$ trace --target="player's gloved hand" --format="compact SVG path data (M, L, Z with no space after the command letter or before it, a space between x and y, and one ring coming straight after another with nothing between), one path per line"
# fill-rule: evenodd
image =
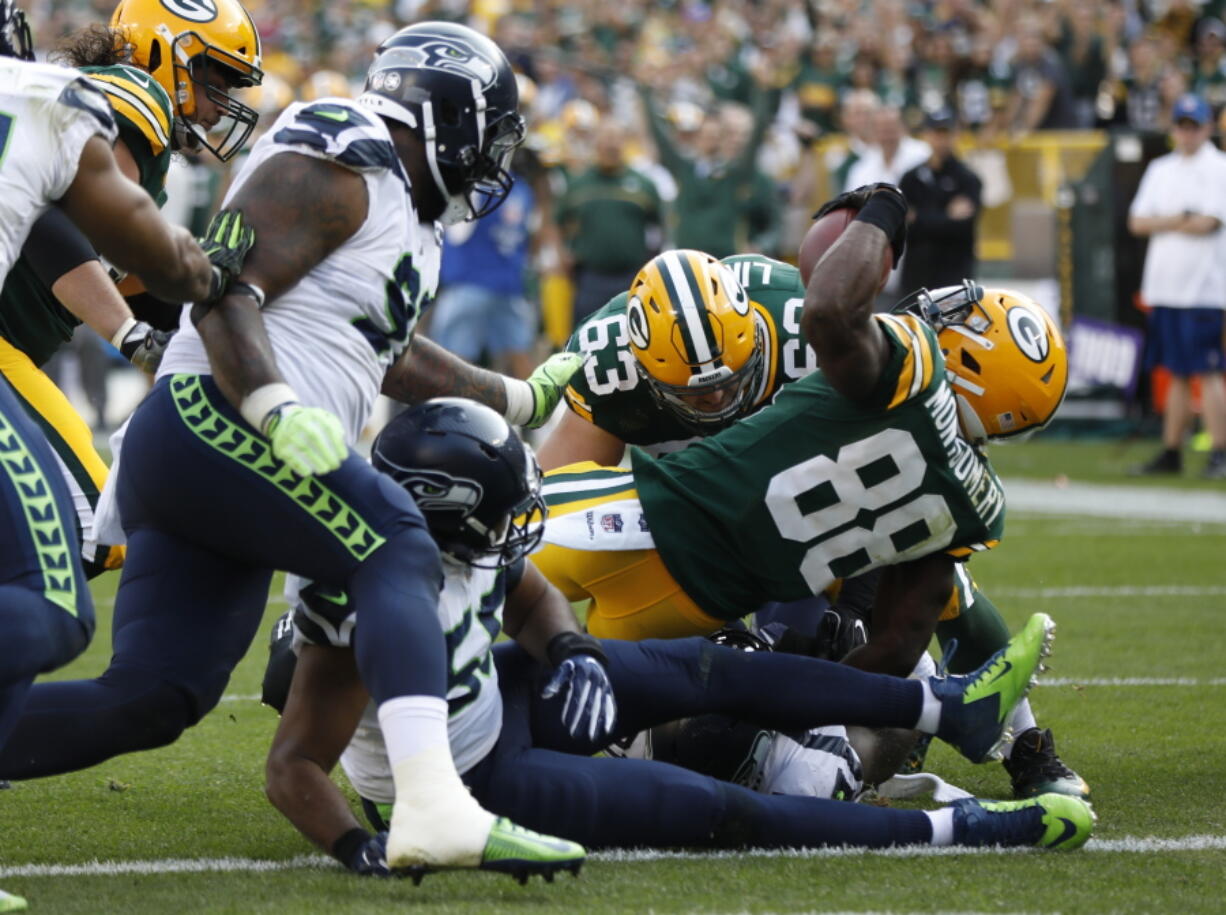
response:
M274 456L283 461L299 476L324 475L339 468L348 455L343 429L338 418L328 410L290 402L278 406L267 415L262 430L271 443Z
M155 373L174 333L155 329L145 322L128 317L112 337L111 343L135 366L148 374Z
M879 196L883 198L875 203L873 209L881 211L886 218L871 218L866 220L885 231L890 240L894 266L899 263L905 250L907 202L903 192L895 185L885 182L878 182L846 191L823 204L812 217L817 220L831 212L842 209L852 209L861 214L872 198Z
M819 623L816 635L817 649L814 656L834 661L839 661L856 648L866 643L868 639L867 629L863 619L853 611L836 605L826 609Z
M334 856L338 857L348 869L362 876L387 877L391 876L386 854L387 834L386 830L371 836L360 829L355 829L338 839L333 849Z
M585 733L589 741L611 734L616 721L616 706L612 686L607 673L607 660L597 640L587 635L574 632L564 632L552 637L547 648L547 656L556 669L552 677L542 691L542 698L549 699L566 689L562 712L563 723L572 738Z
M570 352L561 352L551 356L534 370L528 378L527 383L531 389L533 401L531 416L524 425L528 429L538 428L548 420L562 397L570 379L583 364L584 357L579 354Z
M213 277L206 303L217 302L225 292L230 282L238 276L248 253L255 242L255 231L245 223L242 212L235 209L222 209L214 216L199 242L213 267Z

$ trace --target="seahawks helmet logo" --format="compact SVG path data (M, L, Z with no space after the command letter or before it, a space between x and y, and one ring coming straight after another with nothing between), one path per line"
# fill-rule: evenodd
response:
M1048 357L1050 344L1044 323L1041 318L1025 307L1014 307L1007 312L1007 325L1014 340L1021 352L1033 362L1041 363Z
M635 294L628 299L625 319L627 332L632 343L636 348L644 350L648 348L650 340L650 329L642 300Z
M161 0L161 5L174 15L185 20L200 23L209 22L217 18L218 12L215 0Z
M376 62L379 69L432 69L453 73L471 81L476 81L485 92L491 89L497 80L498 71L494 62L482 56L471 45L441 37L437 37L413 47L394 47L380 54ZM163 2L181 2L181 0L163 0ZM198 2L212 2L212 0L198 0Z
M483 494L483 487L474 480L454 477L444 472L399 466L383 457L383 461L392 470L390 474L397 483L407 490L423 513L436 512L456 513L463 518L471 514L480 504Z

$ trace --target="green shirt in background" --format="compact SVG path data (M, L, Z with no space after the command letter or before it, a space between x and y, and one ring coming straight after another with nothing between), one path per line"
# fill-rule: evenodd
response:
M610 174L593 167L573 177L558 203L558 220L580 269L604 274L635 273L652 254L647 238L649 228L661 225L663 206L654 182L645 175L627 166Z

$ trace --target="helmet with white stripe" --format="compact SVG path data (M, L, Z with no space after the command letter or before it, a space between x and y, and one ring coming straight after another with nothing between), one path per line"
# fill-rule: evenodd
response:
M764 370L765 332L755 318L749 296L731 269L710 255L695 250L681 249L662 253L651 260L637 273L630 290L626 314L628 336L641 379L648 385L658 405L701 434L709 433L750 411L759 392Z
M439 220L448 225L483 216L497 208L509 193L513 180L509 172L511 156L524 137L524 122L518 111L518 87L507 58L493 41L465 26L444 22L423 22L401 29L381 44L368 71L364 90L357 101L381 116L406 124L422 142L432 177L447 206Z

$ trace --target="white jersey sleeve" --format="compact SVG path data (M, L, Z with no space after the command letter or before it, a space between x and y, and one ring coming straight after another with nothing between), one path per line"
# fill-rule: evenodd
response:
M288 107L255 145L227 196L227 204L265 163L277 156L301 155L333 162L360 175L366 187L368 213L359 229L291 288L267 303L262 314L280 371L304 403L329 409L340 418L353 445L371 414L386 371L408 345L419 315L436 294L441 251L438 227L420 223L412 202L409 183L384 121L346 99L325 99ZM180 329L164 356L159 375L183 372L202 374L210 372L207 354L185 308ZM313 188L303 187L303 199L309 200Z
M34 222L43 211L66 193L75 178L84 144L95 135L112 144L117 134L113 112L104 94L75 69L0 58L0 276L6 275L15 262Z

